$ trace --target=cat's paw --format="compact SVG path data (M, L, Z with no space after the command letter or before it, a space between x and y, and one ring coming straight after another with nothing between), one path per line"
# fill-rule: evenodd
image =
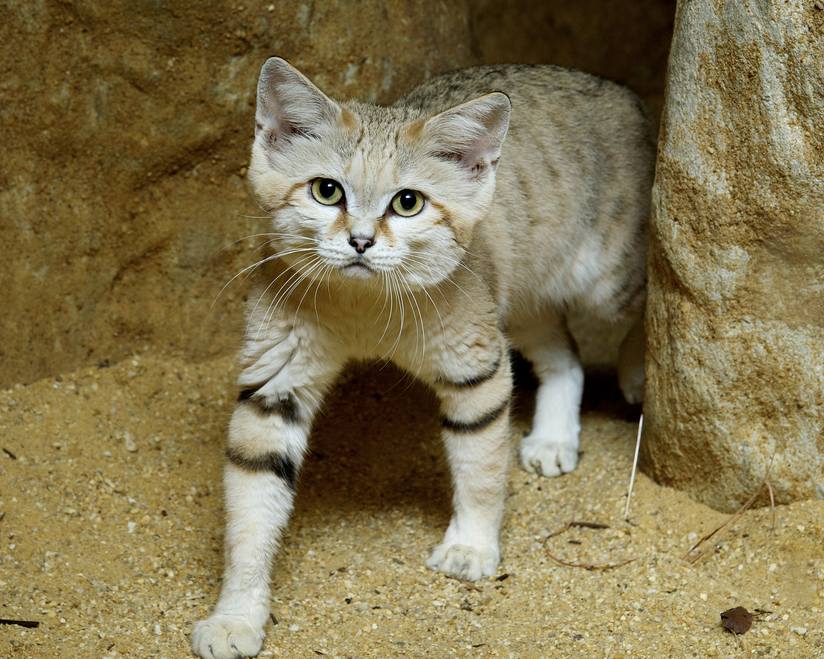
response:
M461 544L445 542L435 548L426 563L429 567L459 579L473 581L495 574L500 559L498 550L494 547L475 547Z
M540 476L553 477L573 471L577 467L578 455L578 446L577 441L553 441L536 437L533 435L529 435L522 440L520 451L521 462L524 469Z
M195 654L204 659L233 659L256 656L261 651L264 635L263 630L252 626L241 617L216 614L209 618L196 623L192 636L192 649Z

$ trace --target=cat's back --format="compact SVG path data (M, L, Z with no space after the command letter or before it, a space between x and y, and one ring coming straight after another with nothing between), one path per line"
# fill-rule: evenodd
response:
M599 128L621 127L624 134L630 130L640 138L649 137L647 116L639 99L632 91L614 82L583 72L550 65L501 65L474 67L458 70L435 77L420 85L395 104L416 107L428 116L488 92L499 91L506 93L512 101L513 109L510 126L510 137L517 139L523 135L536 135L554 128L579 137L581 132Z
M513 103L510 124L498 168L495 201L479 235L493 256L495 276L515 297L548 299L559 304L598 307L607 315L617 314L627 304L618 292L623 288L634 292L643 280L645 234L654 164L654 141L649 119L639 98L629 89L610 81L578 71L550 65L507 65L469 68L442 75L424 83L398 102L428 116L494 90L506 93Z

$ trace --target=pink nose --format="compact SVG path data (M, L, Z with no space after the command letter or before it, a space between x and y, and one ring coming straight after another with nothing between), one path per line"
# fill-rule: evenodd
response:
M374 237L368 237L356 236L352 235L354 236L350 236L349 245L353 247L359 254L363 254L369 247L373 246L374 242Z

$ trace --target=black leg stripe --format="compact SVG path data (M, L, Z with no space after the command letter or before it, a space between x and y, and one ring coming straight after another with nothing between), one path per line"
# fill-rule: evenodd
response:
M440 378L437 382L457 388L469 388L477 386L493 378L498 372L500 368L502 360L500 354L495 362L485 371L477 375L469 377L463 380L457 381L452 381L445 378Z
M256 472L272 472L284 480L291 489L295 488L297 469L295 464L289 457L277 452L266 453L253 458L245 456L233 447L228 447L226 451L226 457L232 464L247 471Z
M247 402L255 405L260 412L264 414L279 414L286 422L293 423L301 423L301 417L297 402L294 396L290 393L283 397L277 399L256 395L258 390L252 388L242 389L238 396L238 403Z
M446 417L441 417L441 425L446 429L456 433L472 433L480 431L486 428L503 415L510 405L510 401L508 398L502 405L486 414L477 420L468 422L457 421Z

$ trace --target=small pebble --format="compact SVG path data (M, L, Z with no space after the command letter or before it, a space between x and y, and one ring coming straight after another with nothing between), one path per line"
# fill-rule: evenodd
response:
M130 432L126 431L124 434L124 444L127 451L131 452L135 452L138 450L137 445L133 437Z
M807 633L807 628L805 627L797 626L793 626L792 628L791 626L791 631L801 636L805 636Z

